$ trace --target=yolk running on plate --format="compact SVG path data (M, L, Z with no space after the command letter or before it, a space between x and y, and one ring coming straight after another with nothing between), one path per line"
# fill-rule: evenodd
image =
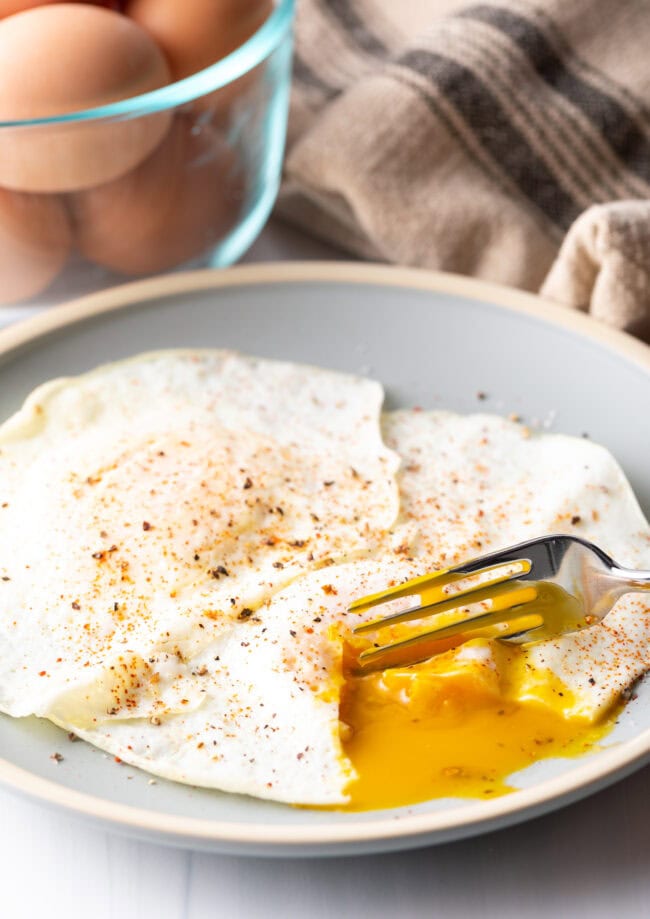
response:
M522 648L477 638L465 646L462 655L450 650L418 665L359 675L349 668L343 689L340 714L344 749L359 777L348 786L351 800L346 810L364 810L402 806L440 797L470 797L487 799L514 790L507 780L510 775L544 757L580 755L594 746L611 729L617 713L597 725L582 719L568 718L562 712L571 706L571 693L550 673L536 674L535 700L517 698L526 672Z

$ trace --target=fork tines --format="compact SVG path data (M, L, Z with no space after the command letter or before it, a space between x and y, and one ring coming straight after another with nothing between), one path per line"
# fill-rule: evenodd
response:
M534 585L516 581L530 573L532 563L527 559L514 559L498 564L481 567L465 566L439 571L412 579L381 592L363 597L350 604L349 611L363 612L402 598L414 598L416 602L405 609L362 623L353 630L355 634L364 634L400 624L433 617L433 621L426 630L386 644L367 649L360 654L359 662L365 665L391 652L490 627L495 627L500 637L515 634L523 628L519 619L513 617L512 610L537 598L537 591ZM527 616L525 628L535 627L538 616Z

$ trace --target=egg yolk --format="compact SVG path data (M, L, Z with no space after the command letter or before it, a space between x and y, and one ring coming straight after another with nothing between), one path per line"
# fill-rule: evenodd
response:
M515 790L508 777L542 758L578 756L594 748L613 726L617 711L598 723L567 715L575 701L571 692L551 672L531 671L522 647L479 637L459 646L457 637L455 647L450 639L438 654L423 663L363 674L354 665L359 648L346 647L345 680L342 690L340 713L342 746L358 777L350 783L347 810L367 810L405 806L435 798L453 797L489 799Z

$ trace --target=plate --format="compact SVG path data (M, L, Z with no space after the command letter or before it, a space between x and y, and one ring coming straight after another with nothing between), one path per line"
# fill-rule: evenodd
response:
M646 470L650 445L650 348L627 336L529 295L454 276L379 266L328 263L280 264L168 276L115 288L42 314L0 333L0 418L12 413L31 389L50 377L86 371L99 363L162 347L205 346L235 348L250 354L299 361L376 377L386 386L388 407L410 406L521 415L529 424L577 435L585 434L608 447L621 462L647 515L650 508L650 476ZM140 838L217 852L257 855L335 855L395 850L452 840L512 824L559 807L607 785L650 760L650 682L644 681L602 749L578 759L550 759L539 762L513 777L518 791L491 801L439 800L396 810L353 814L301 809L156 780L83 743L70 743L65 733L44 720L0 718L0 782L35 799ZM60 764L50 757L54 751L64 755Z

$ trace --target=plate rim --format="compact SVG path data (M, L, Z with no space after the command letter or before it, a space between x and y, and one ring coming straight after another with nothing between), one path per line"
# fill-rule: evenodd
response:
M15 348L62 328L102 314L121 310L156 298L206 289L288 282L340 282L401 287L462 296L521 313L580 334L620 354L646 370L650 370L650 345L621 330L597 320L580 310L558 304L537 294L458 274L380 264L330 261L286 261L239 265L224 269L204 269L154 277L126 283L80 297L17 321L0 330L0 358Z
M388 843L396 847L435 841L436 836L450 839L511 824L583 796L622 777L650 760L650 727L633 738L600 752L596 759L587 761L569 772L493 800L480 800L452 809L355 822L300 825L271 824L195 818L118 803L46 780L0 757L0 784L33 799L141 836L154 834L163 841L180 844L189 840L207 845L211 843L259 850L290 849L304 847L330 848ZM259 263L224 269L207 269L139 280L82 297L27 318L0 331L0 359L45 336L97 316L137 306L159 297L217 288L256 286L269 283L336 282L408 288L466 297L539 319L599 344L650 373L650 346L579 311L553 303L534 294L459 275L376 264L319 261Z

